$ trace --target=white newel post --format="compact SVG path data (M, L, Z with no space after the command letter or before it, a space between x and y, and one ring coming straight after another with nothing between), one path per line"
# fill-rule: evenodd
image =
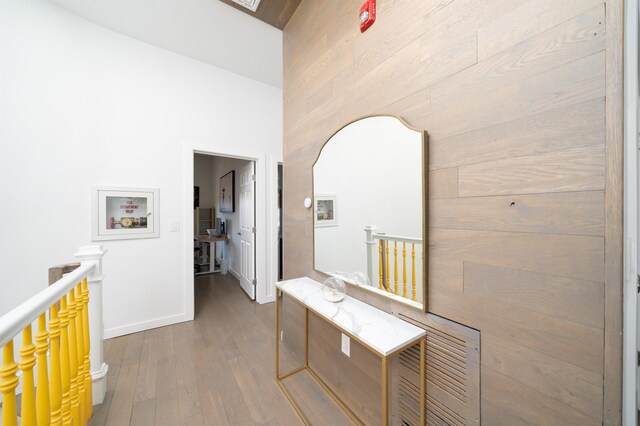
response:
M367 254L367 272L369 281L372 286L373 284L373 263L374 265L373 259L375 259L377 250L376 247L376 241L373 237L373 234L378 230L377 226L369 225L365 226L364 230L366 234Z
M75 257L79 259L82 266L89 265L96 265L92 272L87 278L89 293L89 318L90 340L90 357L92 381L93 385L92 392L93 405L100 404L103 402L107 386L107 376L108 365L104 362L103 339L103 315L102 292L102 282L104 277L102 274L102 258L106 252L102 245L91 245L81 247Z

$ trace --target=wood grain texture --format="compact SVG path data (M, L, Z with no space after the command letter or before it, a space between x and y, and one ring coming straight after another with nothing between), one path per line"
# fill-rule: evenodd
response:
M451 168L429 171L429 199L450 199L458 197L458 167L453 167Z
M459 193L460 197L468 197L494 195L564 192L577 191L593 191L604 190L604 151L601 146L590 148L572 149L562 152L557 152L535 156L526 156L459 167L458 179Z
M313 271L312 217L301 201L311 193L311 167L323 143L346 122L374 112L399 115L428 132L430 142L429 311L477 329L491 337L483 343L481 420L489 424L615 424L620 421L621 203L621 0L393 0L380 2L378 22L362 35L347 16L357 11L361 2L354 0L322 2L303 0L284 31L284 257L285 277L309 276L321 280L323 275ZM350 294L389 312L401 312L420 320L425 315L358 289L349 289Z
M564 0L560 2L552 0L542 0L534 2L526 2L488 25L479 29L479 56L482 60L498 52L503 51L539 33L544 32L570 19L582 11L595 5L602 5L602 1L596 0Z
M528 349L506 340L497 338L485 332L482 336L482 353L483 365L504 375L515 378L517 382L545 391L553 398L577 409L587 414L596 420L602 418L602 374L590 372L568 363L560 361L543 353Z
M604 283L589 281L541 273L474 263L464 261L464 292L470 295L487 298L494 301L518 307L579 324L604 330ZM582 303L570 303L574 300L580 300Z
M623 118L624 114L623 99L623 0L608 0L606 21L608 29L607 36L606 79L606 147L605 205L605 361L604 369L607 373L604 382L604 425L621 425L622 399L622 334L623 264Z
M247 298L236 279L229 275L208 275L196 278L196 319L192 322L179 324L117 338L107 341L106 361L109 365L108 389L104 403L94 407L94 415L88 424L95 426L110 424L121 426L132 425L270 425L303 425L274 379L274 324L273 305L257 305ZM320 400L313 401L320 413L317 417L319 424L331 424L340 411ZM318 389L308 389L305 382L297 388L303 393L301 400L307 402Z
M601 421L585 414L580 411L568 406L557 399L509 377L501 374L482 364L481 374L482 380L482 404L487 399L498 407L500 411L493 411L490 416L483 410L482 415L482 420L485 424L494 425L530 424L537 425L570 425L575 426L600 425ZM512 419L518 419L514 423Z
M293 14L300 3L300 0L262 0L255 12L239 5L230 0L220 0L220 1L262 21L279 29L283 29Z
M351 340L350 347L350 358L341 352L341 332L329 326L315 315L311 313L309 333L310 338L309 353L309 364L314 370L354 412L365 424L378 424L381 417L381 402L380 391L381 383L379 358L355 341Z
M594 373L603 374L603 330L560 319L530 310L483 298L443 290L433 305L434 311L446 318L454 318L458 321L489 334L511 341L518 345L547 354L554 358L577 366ZM528 361L523 359L523 363Z
M545 194L512 195L440 199L431 199L429 204L430 214L430 226L436 228L489 230L502 231L604 236L604 191L589 192L564 192ZM430 176L435 174L431 171Z
M605 108L604 96L590 101L576 104L525 117L521 119L495 125L460 135L446 138L430 139L430 168L435 169L509 159L515 157L539 155L571 149L602 146L605 130L604 112Z

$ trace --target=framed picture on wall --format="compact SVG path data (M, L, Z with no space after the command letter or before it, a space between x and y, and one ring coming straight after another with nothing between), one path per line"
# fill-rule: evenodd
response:
M225 213L231 213L235 212L235 171L231 171L225 175L220 178L219 200L220 212Z
M159 190L152 188L95 187L92 190L92 241L126 239L149 238L159 237Z
M316 195L314 202L314 221L315 227L337 226L336 205L336 196L332 195Z

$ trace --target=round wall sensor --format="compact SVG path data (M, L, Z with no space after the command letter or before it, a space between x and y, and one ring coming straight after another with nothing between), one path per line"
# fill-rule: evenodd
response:
M304 207L306 208L310 208L312 205L312 200L308 197L304 199Z

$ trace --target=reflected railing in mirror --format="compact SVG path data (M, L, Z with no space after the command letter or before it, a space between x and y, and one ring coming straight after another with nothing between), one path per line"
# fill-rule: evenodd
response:
M418 302L418 290L417 286L419 271L416 260L421 258L423 239L390 235L377 231L377 227L368 225L365 229L367 237L366 241L367 247L367 273L371 281L371 286L378 282L378 289L391 293L414 302ZM398 261L398 253L401 257L401 262ZM409 269L407 266L409 256ZM375 264L377 259L377 269Z

